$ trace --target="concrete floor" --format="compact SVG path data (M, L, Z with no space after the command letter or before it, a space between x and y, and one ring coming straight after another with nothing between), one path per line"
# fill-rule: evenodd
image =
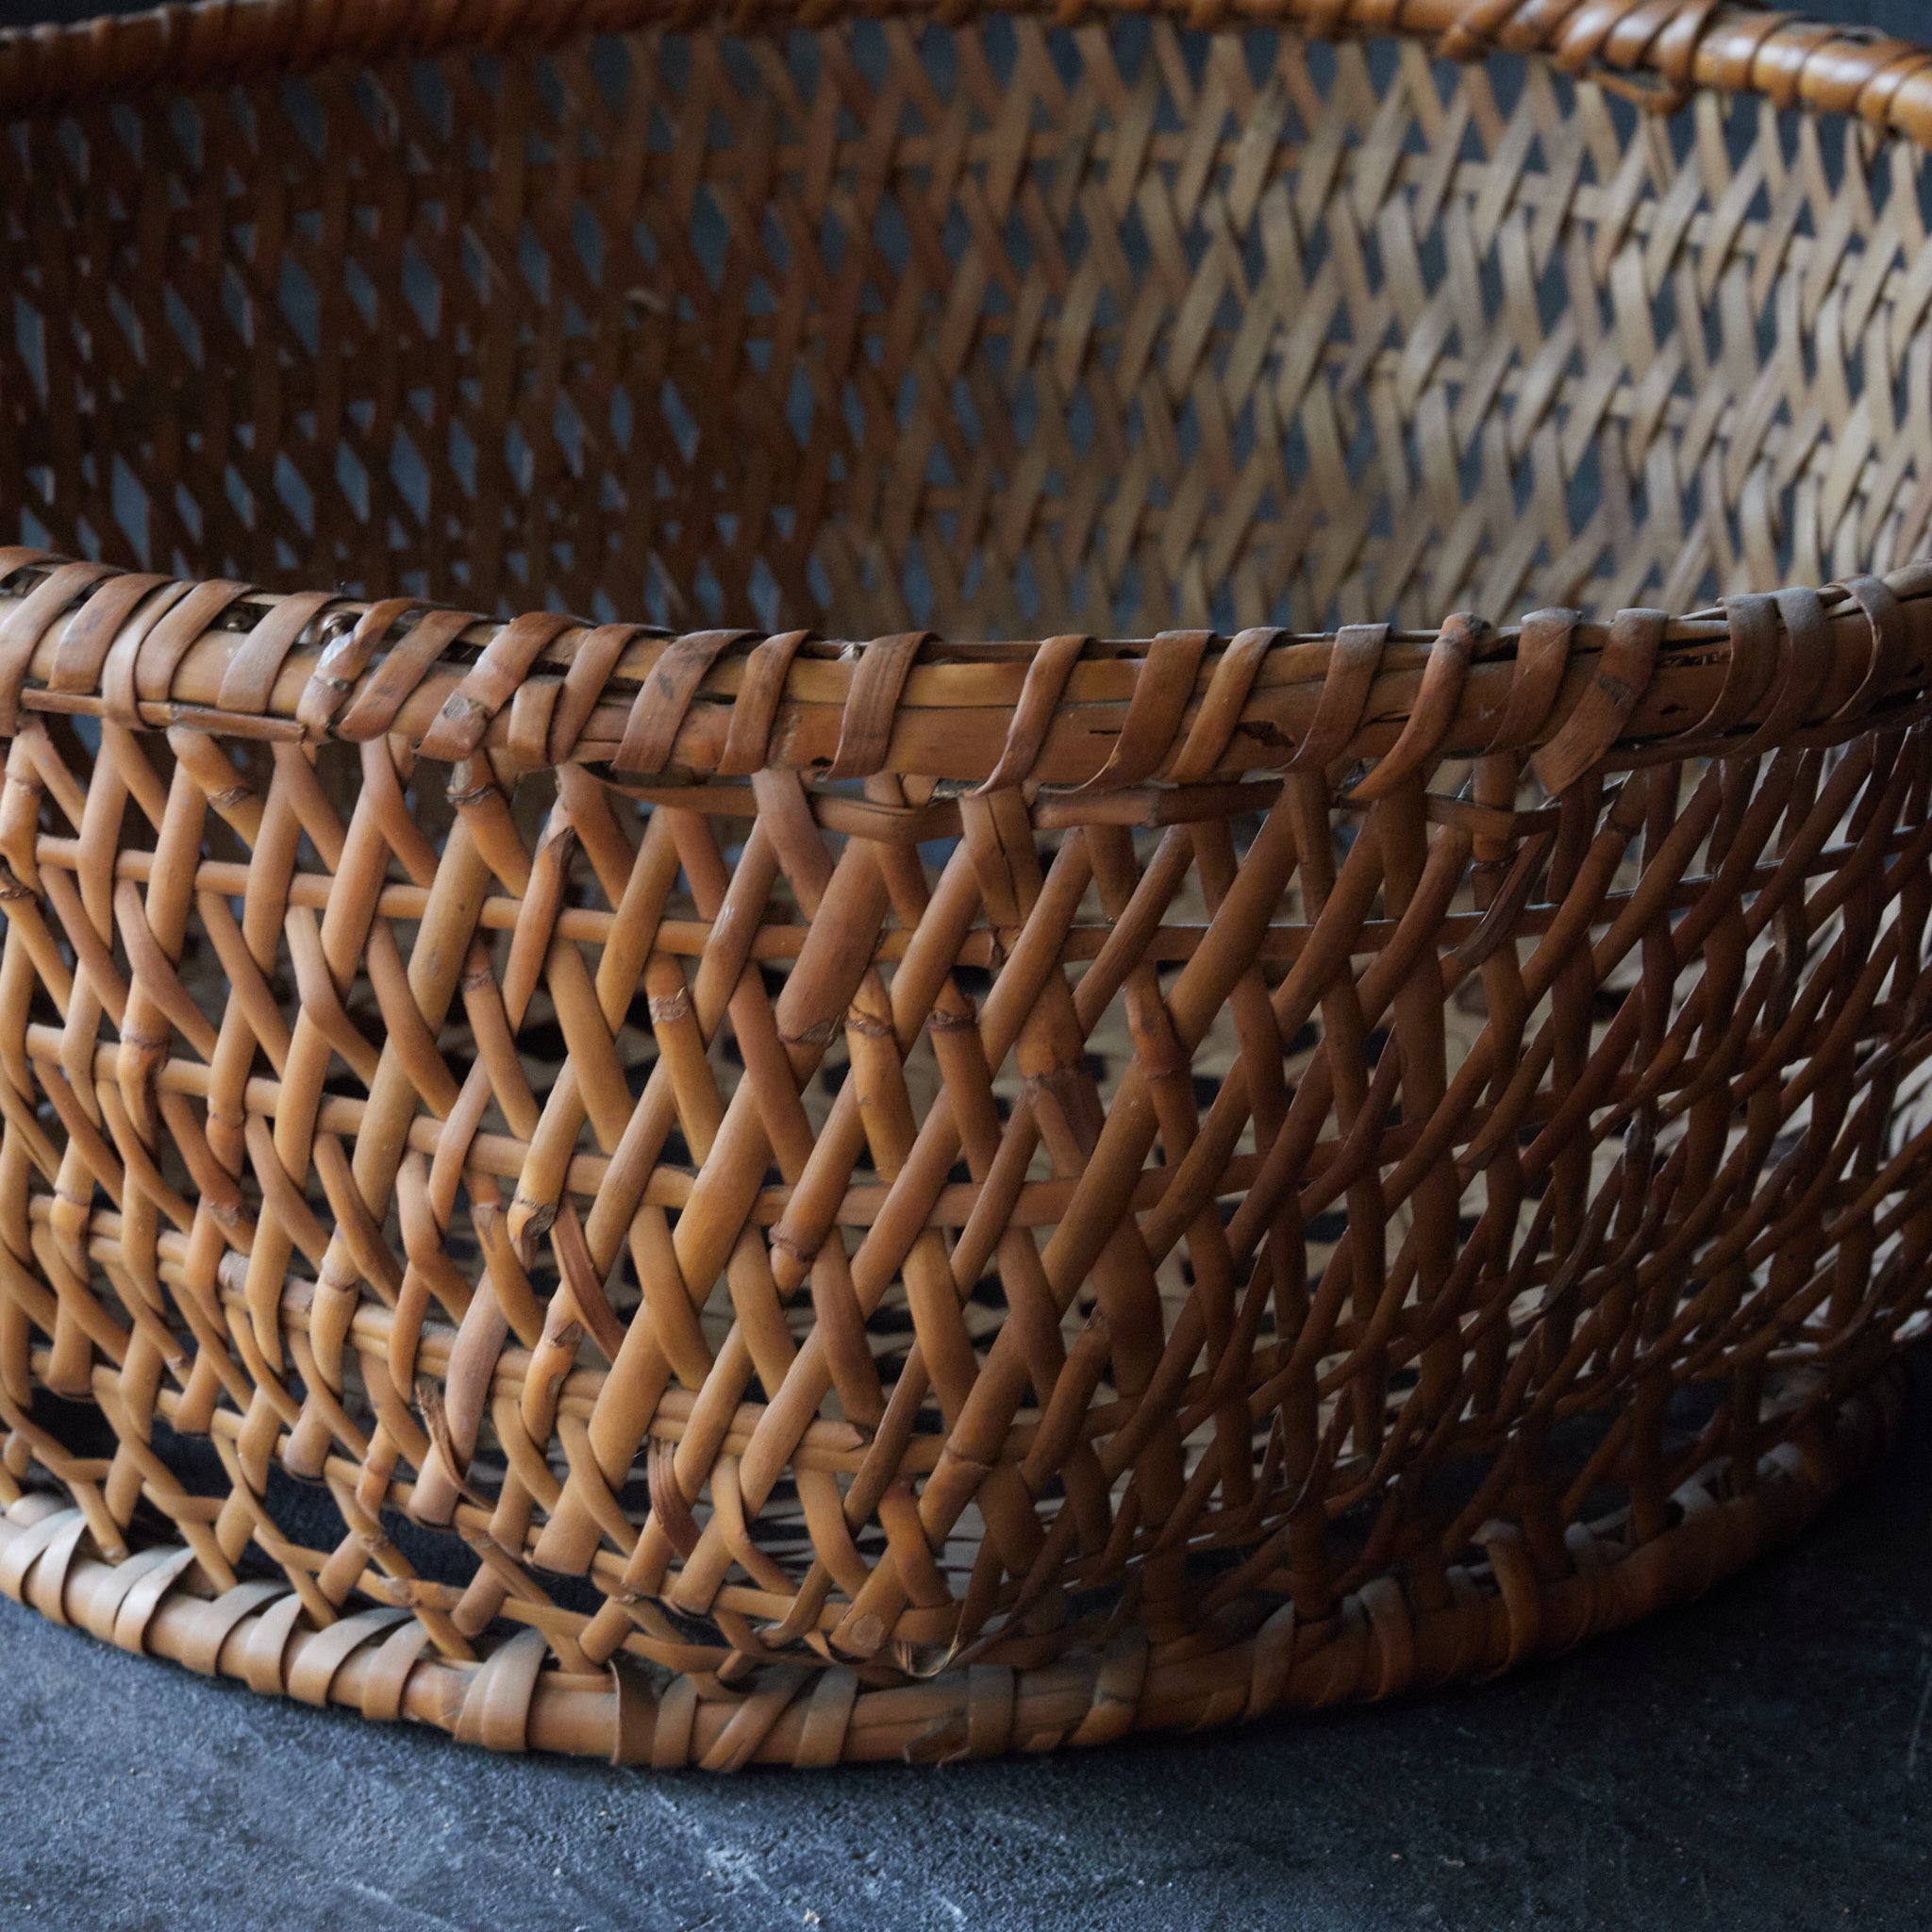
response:
M622 1773L570 1760L494 1758L431 1735L314 1711L125 1656L0 1600L0 1756L11 1827L0 1924L90 1932L460 1927L497 1932L928 1928L1269 1928L1269 1932L1438 1927L1738 1928L1738 1932L1917 1929L1932 1911L1932 1376L1923 1373L1906 1443L1798 1545L1687 1608L1497 1684L1234 1731L991 1765L709 1777Z

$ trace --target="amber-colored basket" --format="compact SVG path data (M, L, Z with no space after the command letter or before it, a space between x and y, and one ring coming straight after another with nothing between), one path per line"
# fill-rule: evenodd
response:
M1041 1750L1486 1675L1690 1596L1798 1528L1888 1435L1932 1281L1932 568L1910 565L1932 527L1932 52L1701 0L1260 0L1008 15L588 0L226 0L0 39L0 1589L125 1648L481 1743L711 1768Z

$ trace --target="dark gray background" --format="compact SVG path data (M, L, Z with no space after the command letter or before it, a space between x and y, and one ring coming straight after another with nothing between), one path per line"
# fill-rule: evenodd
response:
M1406 1927L1736 1928L1743 1932L1922 1927L1932 1907L1932 1385L1922 1368L1907 1441L1891 1462L1833 1508L1802 1544L1688 1607L1502 1682L1363 1709L1039 1760L966 1767L664 1777L458 1750L441 1737L318 1713L131 1658L0 1600L0 1766L8 1818L0 1925L104 1928L450 1927L508 1932L604 1928L1250 1927L1331 1932ZM1932 36L1924 0L1838 0L1838 12L1903 33ZM86 0L0 0L0 23L86 15Z

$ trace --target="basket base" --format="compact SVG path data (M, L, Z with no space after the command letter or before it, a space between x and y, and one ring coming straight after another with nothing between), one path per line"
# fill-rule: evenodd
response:
M536 1629L511 1636L478 1665L439 1658L419 1621L402 1607L362 1609L317 1632L301 1625L302 1598L278 1581L248 1581L216 1598L195 1593L192 1552L158 1543L111 1565L84 1551L86 1516L48 1493L31 1492L0 1516L0 1591L47 1617L122 1646L321 1707L342 1705L377 1720L424 1722L491 1749L595 1755L618 1763L733 1771L754 1762L822 1767L841 1761L958 1759L1108 1741L1135 1729L1202 1728L1282 1709L1328 1707L1458 1680L1479 1680L1691 1598L1803 1530L1833 1493L1892 1445L1903 1409L1907 1372L1896 1362L1766 1454L1750 1489L1724 1494L1728 1465L1714 1465L1676 1491L1680 1516L1670 1529L1633 1549L1621 1546L1607 1524L1573 1528L1569 1574L1539 1578L1515 1531L1499 1524L1487 1538L1488 1566L1457 1573L1452 1603L1418 1610L1393 1575L1372 1579L1321 1624L1298 1621L1291 1607L1257 1605L1224 1630L1162 1645L1129 1631L1102 1653L1071 1654L1034 1671L978 1664L892 1688L865 1688L854 1671L774 1664L720 1696L681 1678L661 1689L627 1664L596 1675L543 1670L548 1645Z

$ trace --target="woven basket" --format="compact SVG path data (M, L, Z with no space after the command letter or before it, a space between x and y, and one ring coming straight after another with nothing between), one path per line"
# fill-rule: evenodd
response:
M709 1768L1034 1750L1485 1675L1692 1594L1795 1529L1887 1436L1932 1276L1932 568L1907 565L1932 525L1932 53L1695 0L1274 0L1087 19L848 20L747 6L728 27L645 0L237 1L1 38L0 393L0 1589L126 1648L489 1745Z

